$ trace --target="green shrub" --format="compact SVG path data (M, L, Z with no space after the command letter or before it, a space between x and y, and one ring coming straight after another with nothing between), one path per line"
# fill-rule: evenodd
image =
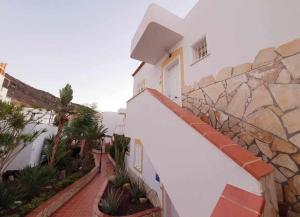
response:
M0 181L0 211L2 207L3 208L9 208L13 203L16 200L17 196L16 190L12 189L11 187L4 183Z
M45 197L36 197L34 198L28 203L24 205L20 208L20 214L23 215L27 214L28 213L32 210L39 206L39 205L48 198Z
M67 140L62 138L57 147L55 158L55 162L54 166L59 170L61 170L65 168L68 164L70 161L71 155L70 157L71 151L68 149L67 144ZM52 152L52 146L54 138L54 134L49 137L44 139L42 151L40 161L45 164L46 160L49 164L51 156Z
M93 157L91 154L86 153L81 162L82 167L81 171L85 174L89 172L90 170L91 172L91 169L95 167L95 165Z
M75 173L70 176L70 178L74 180L75 181L80 178L84 176L85 174L81 171L76 173Z
M117 188L121 187L126 183L130 182L129 176L127 170L121 168L117 168L116 170L116 174L114 180L112 182L113 185Z
M101 202L100 206L102 211L107 214L111 215L115 215L118 214L118 210L121 202L122 194L123 194L121 190L117 190L109 189L105 197Z
M26 167L25 169L21 170L17 178L20 182L22 187L22 190L30 197L34 197L32 196L38 195L41 188L42 187L49 182L49 180L55 176L56 172L53 168L47 167Z
M22 217L18 214L12 214L14 215L4 216L5 217Z
M80 172L82 171L78 172L77 172L55 183L55 188L59 189L63 189L70 185L79 179L84 176L84 172Z
M146 189L143 181L139 179L135 180L131 180L131 186L130 191L131 197L135 200L137 200L142 197L146 197Z
M67 173L67 174L71 174L77 172L79 170L81 162L80 159L77 159L73 158L67 165L65 169L66 169Z
M75 180L71 178L66 178L60 181L55 184L55 187L59 189L63 189L70 185L70 184L74 183Z
M128 146L130 142L130 138L123 135L114 134L114 140L113 144L114 148L114 159L116 163L117 167L124 168L125 166L125 155L128 150Z
M111 147L110 145L109 152L110 156L114 159L115 159L115 147L113 144Z

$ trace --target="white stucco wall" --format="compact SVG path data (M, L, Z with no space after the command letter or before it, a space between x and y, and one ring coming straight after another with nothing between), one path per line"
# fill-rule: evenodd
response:
M228 66L233 66L248 62L252 62L255 56L260 49L279 45L289 41L300 37L300 30L299 26L300 14L300 0L289 0L285 1L281 0L229 0L225 1L213 0L200 0L185 18L180 26L180 31L184 37L178 44L174 46L171 50L182 47L184 55L184 67L186 84L191 84L203 77L211 74L215 74L222 68ZM148 87L156 88L159 84L160 67L161 60L153 67L146 63L136 76L135 80L140 80L142 76L137 77L139 73L145 76ZM197 63L193 64L193 54L191 46L205 35L207 40L208 51L210 55ZM159 16L154 11L152 16Z
M160 200L161 205L162 204L162 200L161 183L156 180L156 175L157 173L154 168L151 162L147 153L146 147L143 147L143 164L142 173L141 173L134 169L134 146L135 138L131 138L130 145L130 154L126 156L126 166L139 177L146 182L148 186L156 192Z
M125 120L124 113L114 112L104 112L102 113L103 117L102 123L104 126L104 127L108 129L106 135L113 136L114 133L121 134L125 133L124 132L124 122Z
M31 153L29 164L32 166L38 165L40 160L41 153L43 146L44 139L50 137L51 135L55 135L58 127L45 124L40 124L33 129L38 130L46 129L46 132L42 134L37 138L36 138L32 144Z
M0 90L0 100L5 101L9 101L7 97L7 90L8 92L7 88L2 87Z
M7 90L8 92L7 88L3 87L3 85L5 77L4 75L0 74L0 100L5 101L10 101L10 98L7 97Z
M160 67L156 65L146 64L141 68L141 69L134 77L134 86L133 91L134 89L133 95L136 95L138 92L138 86L140 83L141 82L145 81L145 88L150 87L154 89L156 89L160 91L161 89L159 82L160 78Z
M40 135L31 143L27 145L26 146L16 157L9 165L6 169L7 170L18 170L22 169L27 166L35 166L39 164L39 162L43 145L44 139L56 133L57 127L45 124L40 124L36 126L31 124L25 127L24 132L25 133L31 133L34 131L39 130L46 129L46 132ZM17 147L15 151L16 151L20 148L18 147Z
M165 188L180 216L198 216L209 217L221 194L226 184L231 184L248 191L259 195L261 192L259 182L231 159L212 144L196 131L163 105L146 91L145 91L127 103L127 108L126 131L126 136L133 138L138 138L142 141L144 148L155 170L160 175L161 181Z
M22 113L26 115L26 118L30 119L33 114L34 116L34 120L36 120L41 124L46 124L52 125L54 121L55 116L55 112L51 110L49 111L45 109L39 108L39 109L27 107L24 107L22 111L24 112Z
M5 78L3 74L0 74L0 87L2 87L4 81L4 77Z

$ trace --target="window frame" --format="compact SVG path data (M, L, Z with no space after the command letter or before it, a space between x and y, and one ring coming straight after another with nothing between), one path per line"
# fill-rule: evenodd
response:
M141 141L139 139L135 139L134 144L134 151L133 149L134 154L133 163L133 167L137 172L142 173L143 171L143 145ZM139 158L137 158L137 150L139 147L139 154L138 152ZM140 162L137 162L138 161Z
M191 65L192 65L204 59L210 55L208 48L207 37L208 36L204 35L191 46L192 52L192 61ZM205 54L203 55L199 55L200 52L196 50L200 48L201 46L201 49L205 48ZM204 46L202 45L200 44L204 44Z

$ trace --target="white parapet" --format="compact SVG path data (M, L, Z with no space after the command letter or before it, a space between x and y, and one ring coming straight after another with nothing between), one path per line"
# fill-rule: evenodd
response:
M127 109L126 126L125 135L131 138L132 140L138 138L143 144L143 149L147 154L164 187L170 198L172 203L180 216L200 216L210 216L223 190L227 184L231 184L237 187L257 195L261 195L261 186L260 182L210 142L174 113L152 96L148 91L144 91L128 102ZM145 182L150 178L144 177ZM142 175L147 176L147 174Z

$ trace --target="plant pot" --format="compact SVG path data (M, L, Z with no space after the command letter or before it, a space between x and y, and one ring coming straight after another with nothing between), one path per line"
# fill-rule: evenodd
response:
M101 152L100 150L93 149L92 151L93 159L94 157L95 166L98 168L100 166L100 162Z

